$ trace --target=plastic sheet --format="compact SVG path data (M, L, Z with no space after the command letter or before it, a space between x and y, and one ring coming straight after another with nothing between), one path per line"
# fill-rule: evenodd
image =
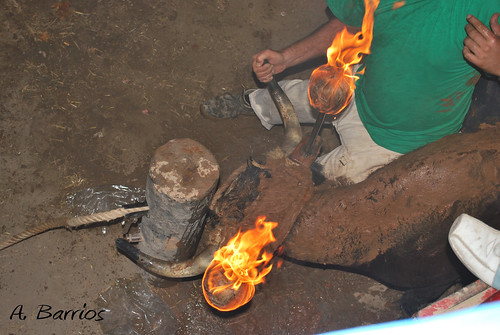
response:
M103 320L100 321L100 327L104 334L115 335L174 334L179 326L174 315L166 304L158 297L152 293L142 279L138 276L132 279L118 279L115 285L102 292L97 300L97 305L106 311L102 314Z
M121 185L111 185L94 188L88 188L71 195L67 196L67 204L74 209L76 215L90 215L95 213L108 211L126 205L138 203L143 203L146 201L145 194L145 190L140 188L132 188Z

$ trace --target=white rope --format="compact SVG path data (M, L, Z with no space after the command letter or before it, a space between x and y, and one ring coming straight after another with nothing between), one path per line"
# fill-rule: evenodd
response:
M69 219L65 223L64 219L58 219L27 230L8 239L0 243L0 251L29 238L33 236L47 231L53 229L64 227L73 228L91 223L101 222L114 220L129 214L146 211L150 210L148 206L143 207L129 208L120 208L105 212L92 214L93 215L82 216Z

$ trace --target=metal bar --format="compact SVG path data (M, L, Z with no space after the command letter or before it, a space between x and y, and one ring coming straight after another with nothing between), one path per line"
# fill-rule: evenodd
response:
M309 156L312 154L312 151L315 140L319 133L324 123L326 117L326 113L319 112L315 123L310 136L309 136L308 140L304 149L304 155Z

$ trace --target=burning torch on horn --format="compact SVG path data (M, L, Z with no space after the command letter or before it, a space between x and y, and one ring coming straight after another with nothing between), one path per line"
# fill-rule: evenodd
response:
M364 53L369 55L373 34L374 13L380 0L365 0L365 12L361 29L356 33L350 33L346 27L335 37L327 51L327 63L315 69L311 75L308 90L310 105L319 112L311 134L300 143L290 157L294 162L301 163L306 158L319 151L319 144L316 140L327 115L337 115L341 112L351 103L355 87L355 81L359 78L352 68L361 61Z

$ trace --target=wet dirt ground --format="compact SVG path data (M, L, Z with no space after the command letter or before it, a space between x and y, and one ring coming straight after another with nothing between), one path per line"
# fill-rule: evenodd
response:
M251 55L265 48L282 48L307 35L328 19L325 1L255 0L160 1L127 0L55 2L51 1L5 0L0 3L0 185L2 191L0 232L2 239L60 217L69 218L80 213L66 204L67 196L90 187L117 185L144 188L150 159L155 149L173 138L189 137L200 142L214 154L220 166L222 180L251 156L262 154L279 143L283 132L279 127L267 132L253 116L226 120L208 120L200 116L199 103L224 91L238 92L244 87L256 87L250 65ZM36 236L0 252L0 326L2 334L101 334L106 312L102 313L102 322L91 311L100 312L97 300L101 292L131 278L141 278L142 272L115 249L114 240L121 235L121 226L116 224L72 231L59 229ZM272 271L250 304L235 313L220 314L205 304L201 291L201 280L167 281L154 290L164 301L166 331L174 334L309 334L402 318L398 303L401 294L365 277L345 272L306 267L285 261L281 268ZM314 65L286 72L281 78L307 78ZM335 145L336 137L323 130L327 148ZM75 316L63 318L60 310L78 310Z

